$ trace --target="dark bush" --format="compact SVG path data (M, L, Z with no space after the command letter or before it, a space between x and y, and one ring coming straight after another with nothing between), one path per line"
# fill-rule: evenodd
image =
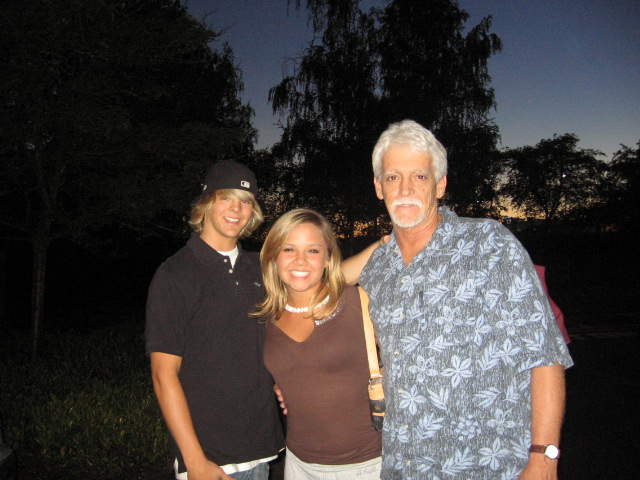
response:
M52 478L76 476L105 479L141 478L139 472L167 470L170 463L166 445L166 432L152 389L148 360L144 354L142 326L133 321L87 333L70 332L43 334L41 357L36 363L28 363L29 337L24 333L7 333L0 341L0 370L1 374L0 405L5 439L17 452L21 478Z

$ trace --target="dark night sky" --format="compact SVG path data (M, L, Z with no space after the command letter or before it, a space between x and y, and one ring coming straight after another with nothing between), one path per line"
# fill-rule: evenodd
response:
M503 148L531 145L554 134L575 133L581 140L579 147L600 149L608 156L618 149L620 142L633 147L640 137L640 2L632 0L460 0L459 5L472 15L467 25L475 25L486 15L493 15L493 31L503 39L504 50L492 58L489 65L498 106L493 115L500 128ZM205 20L217 30L227 29L222 39L230 43L242 72L245 85L244 99L256 109L254 123L260 134L258 147L268 147L281 136L267 100L268 90L282 79L283 65L288 58L296 57L311 39L311 31L307 28L306 11L287 13L287 0L188 0L189 11L200 20L206 12L216 11ZM370 0L363 5L384 3Z

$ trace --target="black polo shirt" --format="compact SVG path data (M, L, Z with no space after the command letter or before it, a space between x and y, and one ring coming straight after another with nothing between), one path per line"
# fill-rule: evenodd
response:
M264 324L249 315L264 296L258 253L243 252L239 244L239 255L233 268L229 258L220 254L201 239L198 234L193 234L187 245L167 260L158 268L150 286L147 305L146 328L146 351L167 353L183 357L179 377L187 399L197 436L207 457L219 465L246 462L276 455L283 445L283 440L277 407L272 389L273 382L263 363ZM183 463L176 445L171 443L182 467Z

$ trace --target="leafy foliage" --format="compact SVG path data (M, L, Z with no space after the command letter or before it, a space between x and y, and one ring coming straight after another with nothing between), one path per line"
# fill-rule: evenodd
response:
M144 354L143 337L139 324L128 322L109 329L103 329L84 334L75 332L42 336L42 361L36 364L28 363L28 337L13 333L3 336L0 363L3 384L0 390L0 412L5 438L15 448L26 475L35 465L44 470L31 473L40 478L50 478L55 471L70 473L97 472L96 478L124 478L139 470L166 468L169 463L166 431L153 392L147 359Z
M431 130L448 150L449 178L445 200L461 215L480 216L497 213L495 186L499 157L497 149L498 129L489 116L490 110L496 106L488 68L488 59L502 49L502 42L496 34L490 32L492 17L485 17L475 26L466 26L469 15L454 2L447 0L418 1L414 0L393 0L381 11L380 66L382 85L382 110L391 122L410 117Z
M357 220L367 220L381 213L379 206L369 204L361 199L371 196L370 153L378 129L372 129L370 122L376 118L375 110L378 105L376 94L376 54L373 50L376 33L372 17L359 11L356 2L320 2L312 8L311 18L318 33L322 29L321 40L307 46L299 63L290 65L292 69L279 85L271 89L269 96L275 112L287 117L281 141L272 149L281 169L289 170L296 189L296 203L318 209L330 217L338 232L351 240L354 236Z
M191 17L178 0L97 0L29 1L8 0L1 5L5 27L0 35L0 130L3 140L0 146L0 236L32 244L34 253L33 306L34 351L42 317L46 257L50 243L59 238L69 238L95 249L104 245L104 231L115 226L135 231L138 236L178 230L183 223L181 218L195 194L204 169L215 159L252 154L256 133L250 123L252 109L238 100L243 87L230 47L224 45L215 51L210 45L219 35Z
M228 45L216 52L208 46L218 35L189 17L179 2L168 0L118 2L114 0L48 2L44 0L33 2L15 2L7 11L10 28L4 32L2 111L3 148L2 183L10 214L5 223L29 236L43 223L49 224L51 239L69 234L81 236L91 227L126 218L142 230L160 211L177 201L187 206L204 165L221 156L250 153L255 134L249 123L252 109L241 105L238 96L243 88Z
M489 86L487 59L501 48L500 38L489 32L491 23L489 17L463 35L467 14L453 1L434 1L424 2L393 0L383 9L372 9L367 14L359 9L359 1L308 0L306 4L316 36L303 53L299 61L290 63L290 72L269 94L274 108L285 120L282 140L273 148L274 157L280 160L281 167L293 171L300 191L299 201L329 214L339 233L350 239L357 233L380 234L383 206L372 199L370 153L379 133L392 121L413 118L434 131L449 149L454 179L448 199L462 213L496 213L494 186L497 156L497 128L488 117L488 111L495 106L493 90ZM301 8L299 0L294 5Z
M620 229L632 233L637 233L640 229L640 140L634 149L625 145L621 145L621 149L615 153L607 169L607 183L605 192L606 208L603 214L616 222Z
M606 164L597 158L602 152L589 149L579 149L577 145L579 141L577 135L568 133L563 135L541 140L536 146L527 146L510 150L504 152L507 169L507 180L501 192L508 196L516 207L521 208L526 214L534 217L542 216L547 222L594 204L600 200L599 193L603 180Z

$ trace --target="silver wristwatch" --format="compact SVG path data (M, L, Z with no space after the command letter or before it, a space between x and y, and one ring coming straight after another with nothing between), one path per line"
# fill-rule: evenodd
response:
M546 455L550 459L554 460L558 459L560 455L560 451L558 447L552 444L546 445L531 445L529 451L533 453L540 453Z

